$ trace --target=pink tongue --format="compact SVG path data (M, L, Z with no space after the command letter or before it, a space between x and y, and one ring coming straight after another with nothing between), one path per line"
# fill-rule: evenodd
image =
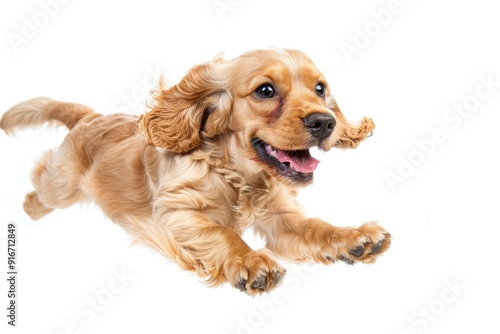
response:
M312 157L308 156L307 157L291 156L284 151L280 150L277 150L277 159L281 162L289 162L292 168L297 171L304 173L310 173L314 172L318 165L320 161Z

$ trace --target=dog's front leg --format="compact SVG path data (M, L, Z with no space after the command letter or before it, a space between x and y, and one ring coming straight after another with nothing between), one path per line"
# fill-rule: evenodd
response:
M355 262L372 263L389 248L391 241L390 234L383 228L374 222L367 223L357 228L349 227L336 227L316 218L306 218L299 212L293 213L289 212L285 213L275 212L261 223L255 225L255 230L266 238L267 247L278 255L291 260L300 261L313 261L328 264L339 260L351 264Z
M194 210L178 210L163 214L159 218L167 236L172 236L167 244L169 249L164 253L175 258L182 268L194 270L208 282L215 285L226 282L250 295L255 295L270 290L279 284L286 272L270 255L268 250L264 249L255 251L250 248L232 228L218 224L201 213Z

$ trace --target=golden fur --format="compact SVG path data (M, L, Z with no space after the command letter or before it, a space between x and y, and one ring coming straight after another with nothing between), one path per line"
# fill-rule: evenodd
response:
M193 67L179 83L169 89L160 81L147 112L140 117L118 114L104 116L83 105L56 101L46 98L37 98L20 103L5 113L1 120L1 128L10 134L16 130L49 122L66 126L71 130L59 148L45 153L33 172L34 191L27 194L23 209L35 220L57 208L65 208L79 201L90 199L95 201L111 219L131 234L136 241L148 245L167 257L175 259L182 268L194 271L212 285L226 282L251 295L267 291L279 284L285 273L274 257L298 261L313 261L327 264L337 261L371 263L390 246L390 235L373 221L358 228L335 227L317 218L306 218L295 200L297 188L310 183L313 167L308 166L300 173L290 167L293 163L267 162L257 152L259 146L273 149L298 163L312 164L306 150L315 145L326 152L331 148L355 148L372 132L374 125L371 119L363 119L359 124L351 124L344 117L330 93L325 79L308 57L299 51L271 49L249 52L227 62L220 55L212 61ZM335 122L329 125L332 132L326 138L316 139L305 125L304 119L313 113L332 116ZM254 251L239 236L249 226L266 239L266 248ZM275 89L276 97L262 98L255 90L268 83ZM325 88L324 94L316 87L321 82Z

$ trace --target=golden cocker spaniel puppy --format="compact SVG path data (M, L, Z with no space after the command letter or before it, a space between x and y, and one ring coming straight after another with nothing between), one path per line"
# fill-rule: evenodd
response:
M56 101L42 97L20 103L5 113L1 120L1 128L10 134L21 128L40 125L47 122L65 126L71 130L59 148L45 153L33 172L34 191L26 195L24 209L32 219L37 219L57 208L65 208L79 201L91 199L101 207L105 214L131 234L134 239L177 261L182 268L193 271L212 285L228 282L233 286L251 295L268 291L279 284L286 273L274 257L298 261L310 261L328 264L340 260L351 264L355 262L371 263L391 245L390 235L376 223L370 222L357 228L333 226L317 218L306 218L296 201L296 191L311 182L319 161L311 156L309 149L316 146L325 152L333 148L355 148L372 132L374 125L371 119L363 118L358 124L351 124L343 116L331 94L326 80L307 56L296 50L271 49L248 52L230 61L217 57L212 61L193 67L178 84L169 88L160 82L146 113L139 117L124 114L102 115L83 105ZM250 226L266 240L266 248L254 251L240 237L243 231Z

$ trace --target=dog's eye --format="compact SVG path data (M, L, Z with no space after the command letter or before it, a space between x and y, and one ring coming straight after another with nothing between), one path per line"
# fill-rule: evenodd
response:
M325 96L325 88L324 84L320 83L318 83L315 88L316 94L320 97L324 98Z
M270 84L265 84L260 86L259 86L256 91L257 96L265 99L272 98L277 95L272 85Z

